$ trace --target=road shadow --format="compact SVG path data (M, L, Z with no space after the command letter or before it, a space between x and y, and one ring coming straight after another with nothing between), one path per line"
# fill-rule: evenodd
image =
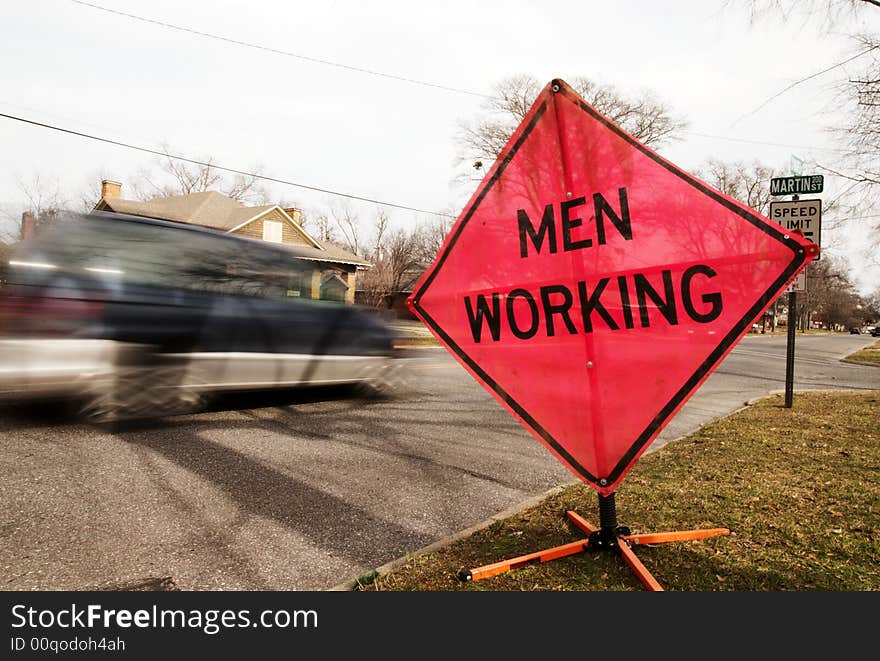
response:
M116 431L116 437L168 460L214 485L240 512L239 522L255 516L270 519L306 538L309 543L358 565L376 566L411 549L421 547L433 541L431 537L386 519L376 513L375 502L372 509L343 499L288 472L284 472L238 449L207 439L206 433L221 427L245 438L250 434L265 429L265 421L247 416L234 420L226 419L219 421L196 415L183 418L167 418L159 426L155 420ZM189 494L179 493L166 481L158 486L165 491L165 496L179 502L182 508L189 508ZM313 401L318 393L300 394L292 399L281 397L287 408L295 407L295 402ZM327 416L326 422L322 422L322 438L333 437L333 416ZM258 397L254 400L267 406L278 406L279 394L266 398ZM274 434L284 434L285 425L272 424ZM300 429L295 433L285 433L292 439L304 437ZM351 406L359 406L359 400L353 397Z

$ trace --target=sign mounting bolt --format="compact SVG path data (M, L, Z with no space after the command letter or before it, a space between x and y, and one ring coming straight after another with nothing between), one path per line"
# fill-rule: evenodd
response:
M607 485L607 479L605 478L601 478L599 481L600 485L604 486Z
M586 365L588 368L592 368L593 366L593 362L591 361L587 361Z

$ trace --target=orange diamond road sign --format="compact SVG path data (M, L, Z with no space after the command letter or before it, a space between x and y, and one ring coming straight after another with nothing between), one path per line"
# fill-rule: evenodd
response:
M662 429L807 262L818 255L818 247L672 165L587 104L564 81L554 80L543 90L446 237L444 245L408 300L411 309L470 373L574 474L603 495L610 494Z

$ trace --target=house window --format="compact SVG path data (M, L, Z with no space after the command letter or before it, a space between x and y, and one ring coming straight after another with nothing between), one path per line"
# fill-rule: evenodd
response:
M270 221L267 220L263 222L263 241L282 243L282 222Z

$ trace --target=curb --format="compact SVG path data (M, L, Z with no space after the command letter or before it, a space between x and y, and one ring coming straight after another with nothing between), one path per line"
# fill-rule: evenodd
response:
M862 366L880 367L880 363L876 363L861 361L854 360L843 358L839 361L844 363Z
M498 513L481 522L431 544L389 562L373 570L376 576L382 576L405 564L411 558L443 548L478 531L488 527L497 521L505 519L533 506L573 485L581 483L576 480L552 488ZM354 591L359 582L357 577L326 589L326 591Z

